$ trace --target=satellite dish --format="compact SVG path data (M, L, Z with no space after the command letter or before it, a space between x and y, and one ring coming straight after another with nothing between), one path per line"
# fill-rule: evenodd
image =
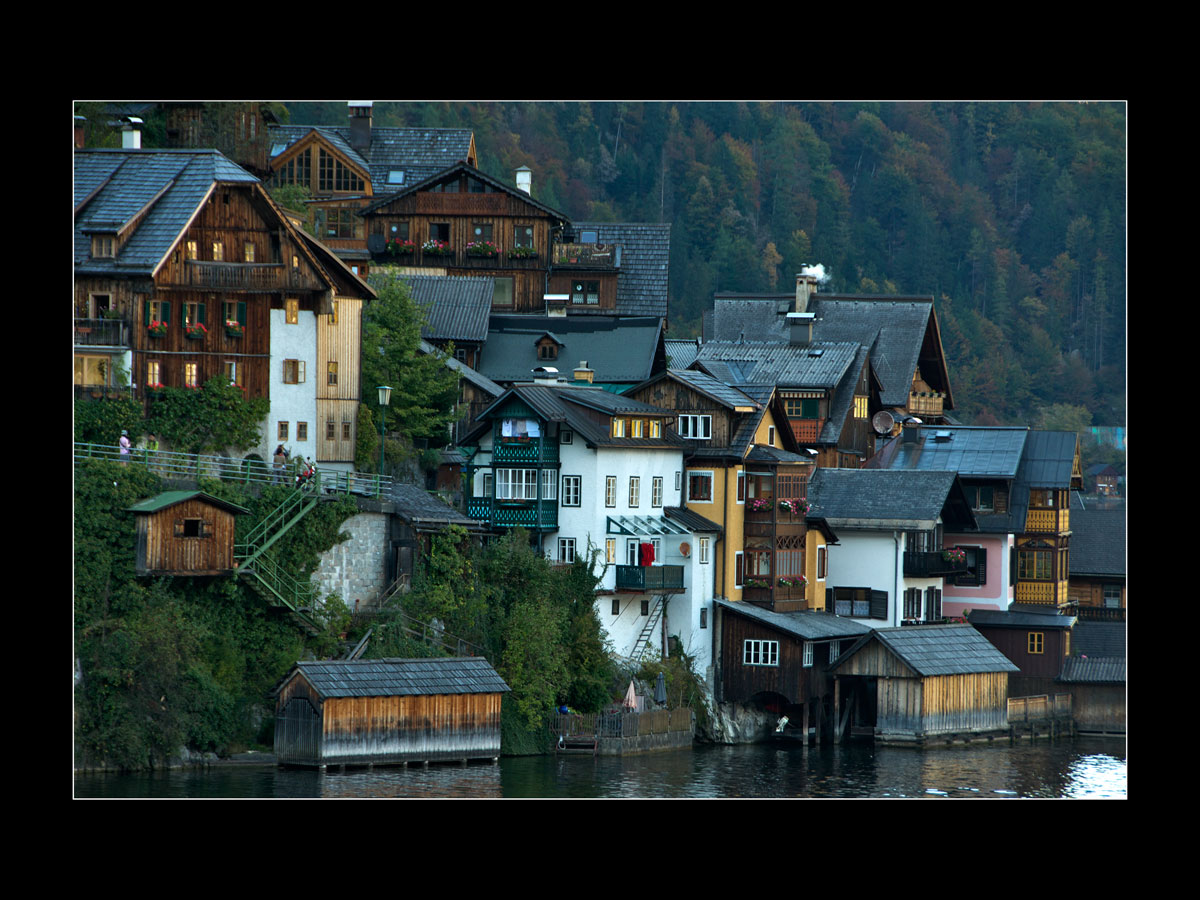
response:
M690 544L686 542L682 542L679 546L679 551L682 556L686 558L690 556Z
M886 410L882 410L873 416L872 421L872 426L875 431L880 434L887 434L891 432L895 424L895 420L892 414Z

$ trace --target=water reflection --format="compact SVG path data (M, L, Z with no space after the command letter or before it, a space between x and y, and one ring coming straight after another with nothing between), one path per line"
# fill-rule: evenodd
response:
M1093 799L1126 797L1125 749L1123 741L1079 739L1073 742L975 745L924 749L877 747L865 743L805 749L772 745L712 746L626 757L535 757L502 759L499 763L319 772L270 767L226 768L136 776L82 776L76 779L76 797L406 798L411 799L455 798L907 798L940 799L1065 798Z

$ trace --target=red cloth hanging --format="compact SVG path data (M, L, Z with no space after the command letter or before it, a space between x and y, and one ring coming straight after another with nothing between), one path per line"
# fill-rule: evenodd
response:
M642 542L640 545L640 566L649 566L653 564L655 560L654 545L648 542Z

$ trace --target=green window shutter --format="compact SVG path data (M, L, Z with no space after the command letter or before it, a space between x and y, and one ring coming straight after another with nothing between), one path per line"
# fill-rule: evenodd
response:
M803 399L801 402L801 418L810 419L818 418L819 414L819 399L811 398L813 399Z
M205 325L207 324L206 315L206 303L200 303L198 306L198 322Z
M245 327L247 320L247 306L246 302L242 301L237 303L237 321L241 326Z
M170 324L171 316L171 302L164 302L162 305L162 322L168 325Z
M151 301L147 298L143 303L144 315L144 319L143 323L144 327L148 327L150 323L150 317Z

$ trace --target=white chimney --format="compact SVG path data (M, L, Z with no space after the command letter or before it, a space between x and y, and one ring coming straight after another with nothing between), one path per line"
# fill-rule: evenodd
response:
M812 294L816 292L818 281L816 276L802 272L796 274L796 286L795 313L807 313L808 302Z
M122 147L125 149L141 149L140 131L143 124L143 120L133 116L127 118L126 122L122 128Z
M532 170L525 166L521 166L516 170L515 175L516 184L517 188L527 194L531 195L531 184Z

